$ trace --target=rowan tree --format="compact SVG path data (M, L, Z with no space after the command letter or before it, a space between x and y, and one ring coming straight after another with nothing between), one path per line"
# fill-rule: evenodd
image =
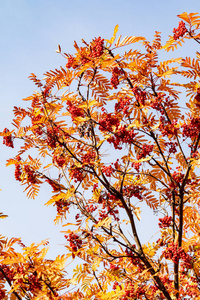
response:
M200 178L198 167L200 166L200 52L192 53L193 57L167 59L169 51L177 51L185 40L193 40L194 46L200 43L200 16L196 13L184 13L178 16L181 20L166 43L162 46L160 32L156 31L152 43L144 37L131 36L123 38L117 37L118 25L111 39L95 38L89 43L83 40L81 47L74 43L75 51L73 55L62 52L60 45L57 50L66 60L65 66L46 73L44 79L40 80L32 73L30 77L39 90L24 100L28 103L26 108L14 107L13 130L4 129L2 133L4 145L15 148L19 139L23 144L13 158L8 160L7 165L15 165L15 178L25 187L28 197L35 198L42 184L51 187L53 195L46 205L54 205L57 210L56 222L62 222L66 241L66 254L50 262L45 259L45 250L38 250L38 245L25 246L17 238L9 242L2 241L2 248L0 274L2 300L7 294L4 287L6 280L12 287L13 297L20 299L117 299L125 300L134 299L200 299L200 238L199 234ZM147 232L151 226L140 214L146 205L157 219L159 231L155 228L156 237L143 244L138 233L138 226L142 226ZM78 261L72 278L66 279L64 265L65 259ZM21 243L23 253L17 253L11 243ZM75 219L74 223L67 223L68 214ZM165 61L159 61L160 52L167 57ZM70 292L71 286L75 286L75 291ZM124 53L121 48L126 47ZM68 291L62 289L70 287Z

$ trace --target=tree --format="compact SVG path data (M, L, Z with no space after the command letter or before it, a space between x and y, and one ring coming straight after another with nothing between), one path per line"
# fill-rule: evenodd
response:
M200 299L200 240L199 235L200 177L198 169L200 165L200 87L199 83L200 71L200 53L196 51L196 58L174 58L159 62L159 53L177 49L185 40L190 39L200 44L200 16L196 13L182 13L178 28L174 30L166 44L162 47L160 32L155 32L154 40L150 42L143 37L132 36L123 38L117 37L118 25L111 39L94 38L90 44L82 39L83 46L74 45L76 51L74 55L62 53L60 45L57 50L67 61L66 66L46 73L44 80L40 80L32 73L30 77L39 90L25 100L32 105L26 108L14 107L14 130L3 129L3 144L12 148L19 138L23 143L14 158L8 160L7 165L15 165L15 178L25 187L28 197L33 198L37 195L41 184L49 185L53 194L47 205L54 205L57 209L56 223L60 221L69 228L65 232L67 254L59 257L51 262L45 259L45 241L43 250L39 250L39 245L24 246L19 239L6 240L2 238L2 248L0 274L2 300L7 294L4 287L6 280L12 287L13 297L20 299L124 299ZM159 233L149 242L142 244L137 227L143 225L148 230L149 224L140 218L140 212L147 205L158 221ZM64 265L69 258L83 262L75 268L72 279L66 279ZM75 215L75 224L65 223L67 213ZM78 288L73 292L62 292L63 289L75 284ZM15 252L13 243L21 243L22 253ZM140 43L139 49L130 48L134 43ZM121 48L125 46L129 49L122 54Z

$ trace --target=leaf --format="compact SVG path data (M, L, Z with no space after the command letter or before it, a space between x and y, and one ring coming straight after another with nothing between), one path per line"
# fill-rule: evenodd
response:
M8 215L4 215L3 213L0 213L0 218L2 218L3 219L8 217Z
M111 225L112 219L111 217L106 217L106 218L98 222L99 223L95 225L96 228L103 227L109 227L110 223Z
M141 208L139 207L135 207L134 209L134 213L138 220L140 221L141 219Z
M189 13L189 14L185 12L177 16L186 22L190 25L191 24L193 26L199 24L200 24L200 17L198 13Z
M105 42L106 40L109 44L113 44L113 43L116 37L116 35L118 31L119 25L117 24L114 29L114 32L112 38L109 40L105 39Z
M58 46L58 50L56 50L57 53L61 53L61 48L59 44Z
M45 205L49 206L50 205L60 200L61 199L65 200L66 202L74 193L74 191L69 189L68 188L67 193L62 192L58 194L52 196L51 198Z
M149 157L142 158L138 160L137 159L137 163L148 162L146 161L152 160L150 159L154 156L147 156Z
M139 37L133 36L127 37L129 36L125 36L123 40L121 42L119 39L115 45L116 48L129 45L133 43L144 41L147 40L143 37Z
M148 206L154 210L158 208L159 202L159 201L152 193L152 192L147 190L144 194L143 192L143 200L145 200Z
M177 50L178 45L181 46L182 46L182 43L185 43L184 38L179 38L178 40L174 40L173 36L169 36L169 40L166 43L162 48L163 49L167 51L167 52L171 50L174 51L176 48ZM186 36L185 39L187 38Z

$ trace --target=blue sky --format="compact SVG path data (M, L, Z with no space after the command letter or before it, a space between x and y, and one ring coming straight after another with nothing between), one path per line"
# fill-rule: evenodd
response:
M1 105L0 116L0 132L6 127L11 128L10 124L13 117L12 110L13 106L26 106L21 99L31 95L35 87L33 83L27 79L30 73L35 73L40 79L47 70L58 68L67 62L60 55L55 52L59 43L64 52L73 53L73 43L75 39L80 45L82 38L88 41L95 37L111 38L115 24L119 24L119 34L125 35L138 35L152 39L155 30L162 32L163 40L166 40L167 36L172 33L173 28L178 26L177 14L184 12L200 12L200 0L171 0L165 1L151 0L126 0L122 1L116 0L95 0L75 0L71 1L65 0L0 0L0 29L1 33L0 48L0 59L1 73L0 88L1 92L0 101ZM7 220L1 220L1 235L21 237L24 243L28 245L32 242L39 242L43 239L50 238L51 248L49 255L54 256L63 251L64 238L60 231L62 227L54 226L55 208L51 207L44 207L44 203L50 198L49 190L44 187L36 200L29 200L23 192L23 188L14 180L13 167L5 167L6 159L15 155L15 151L0 144L0 189L0 210L10 216ZM191 49L185 45L181 55L189 55Z

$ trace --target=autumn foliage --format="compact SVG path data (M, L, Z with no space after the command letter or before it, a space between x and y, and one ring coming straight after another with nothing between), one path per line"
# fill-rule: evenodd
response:
M62 222L64 235L66 239L66 254L59 256L53 261L45 260L46 244L26 246L17 238L9 241L2 237L0 241L1 252L0 263L0 299L7 299L9 293L4 284L8 283L11 287L12 299L92 299L96 300L165 299L200 299L200 214L200 176L199 172L200 160L200 52L191 53L194 57L176 58L160 61L158 56L162 52L167 57L170 50L177 50L188 39L195 46L200 44L200 16L196 13L178 15L181 20L166 43L162 46L160 32L155 32L154 40L150 42L143 37L132 36L123 38L117 36L118 26L115 27L114 34L110 40L95 38L89 43L83 40L81 48L75 41L75 54L62 53L60 45L57 51L66 59L65 66L53 71L46 72L44 80L40 80L32 73L30 77L38 89L33 95L23 100L27 102L26 108L14 107L14 130L2 129L3 143L9 147L19 147L14 158L8 160L7 165L15 165L15 177L25 188L28 197L35 198L42 184L52 190L52 197L45 205L54 205L57 210L55 223ZM138 233L138 227L154 232L153 238L142 244L142 237ZM72 277L66 273L65 264L72 259L78 262ZM158 228L151 228L151 218L140 213L147 206L152 213L152 218L157 219ZM17 252L14 246L19 243L23 251ZM23 140L23 145L18 146L18 139ZM73 223L67 223L69 213Z

